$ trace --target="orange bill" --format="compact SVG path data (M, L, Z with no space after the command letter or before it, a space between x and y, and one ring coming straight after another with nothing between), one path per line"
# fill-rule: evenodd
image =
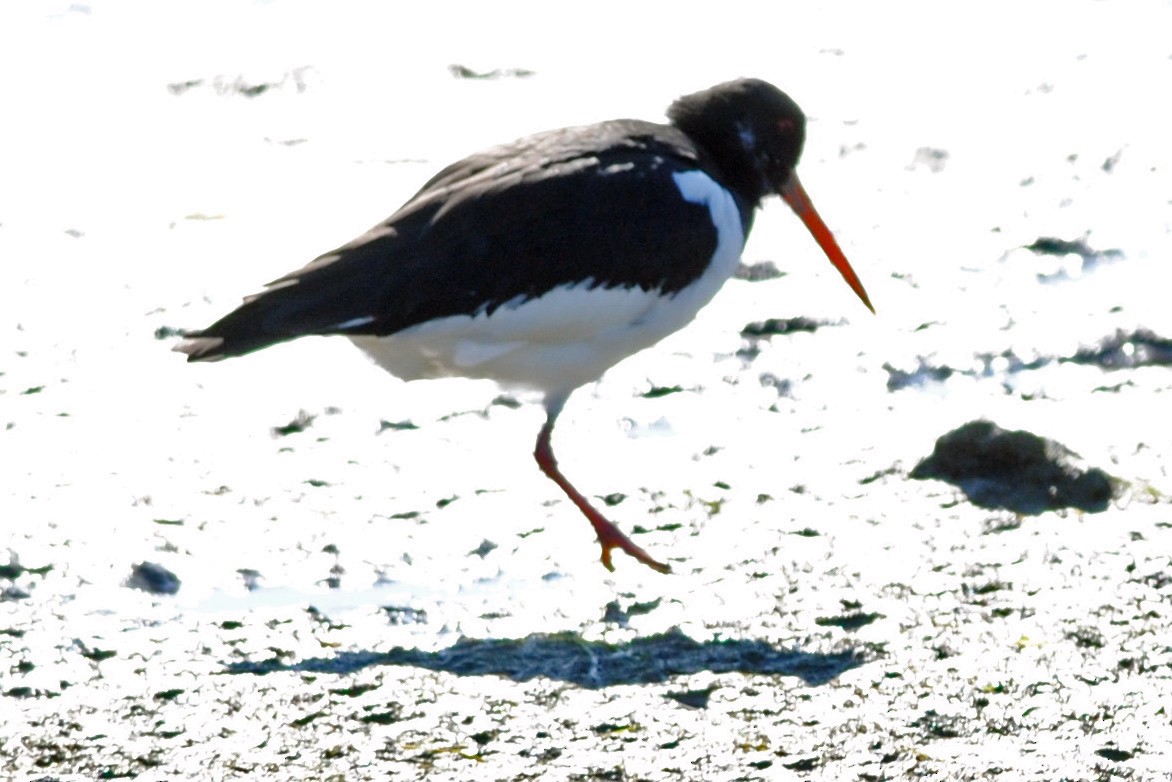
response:
M861 282L838 245L834 237L815 209L795 173L791 172L790 176L778 193L799 217L824 251L830 261L840 273L846 282L859 297L869 310L875 311Z

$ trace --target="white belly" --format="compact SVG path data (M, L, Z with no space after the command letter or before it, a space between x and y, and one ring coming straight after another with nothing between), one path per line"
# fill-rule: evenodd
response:
M652 345L689 323L736 269L743 246L744 234L737 207L729 193L700 171L676 175L676 182L687 201L706 204L718 229L718 243L711 262L701 277L672 295L632 288L591 288L589 282L560 286L537 298L503 304L491 313L447 317L423 323L386 337L356 336L351 340L385 370L405 380L448 377L462 377L494 380L503 386L548 392L566 392L599 378L607 369L630 355Z

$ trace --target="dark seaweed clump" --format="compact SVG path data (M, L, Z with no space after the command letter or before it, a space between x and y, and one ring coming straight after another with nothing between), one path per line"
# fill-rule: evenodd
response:
M988 421L976 419L938 438L932 455L919 462L909 475L916 479L939 479L958 486L974 504L987 509L1007 509L1021 514L1036 515L1046 511L1071 507L1090 512L1104 511L1115 495L1117 481L1101 469L1081 467L1078 463L1079 457L1061 444L1025 431L1007 431Z

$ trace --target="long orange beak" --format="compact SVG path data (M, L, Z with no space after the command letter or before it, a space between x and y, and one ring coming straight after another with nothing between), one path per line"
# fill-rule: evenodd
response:
M861 282L838 245L834 237L817 212L795 173L791 172L789 177L778 193L799 217L847 283L872 313L875 311Z

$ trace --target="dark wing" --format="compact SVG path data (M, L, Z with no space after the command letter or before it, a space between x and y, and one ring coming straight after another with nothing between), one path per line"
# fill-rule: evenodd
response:
M191 361L236 356L303 335L387 335L438 317L491 311L507 301L537 297L558 286L590 280L591 286L629 286L673 292L683 287L703 270L714 252L717 238L707 206L684 201L671 174L696 169L700 153L675 128L625 120L540 134L469 157L442 170L395 214L362 236L279 279L207 329L191 333L176 349L188 354Z

